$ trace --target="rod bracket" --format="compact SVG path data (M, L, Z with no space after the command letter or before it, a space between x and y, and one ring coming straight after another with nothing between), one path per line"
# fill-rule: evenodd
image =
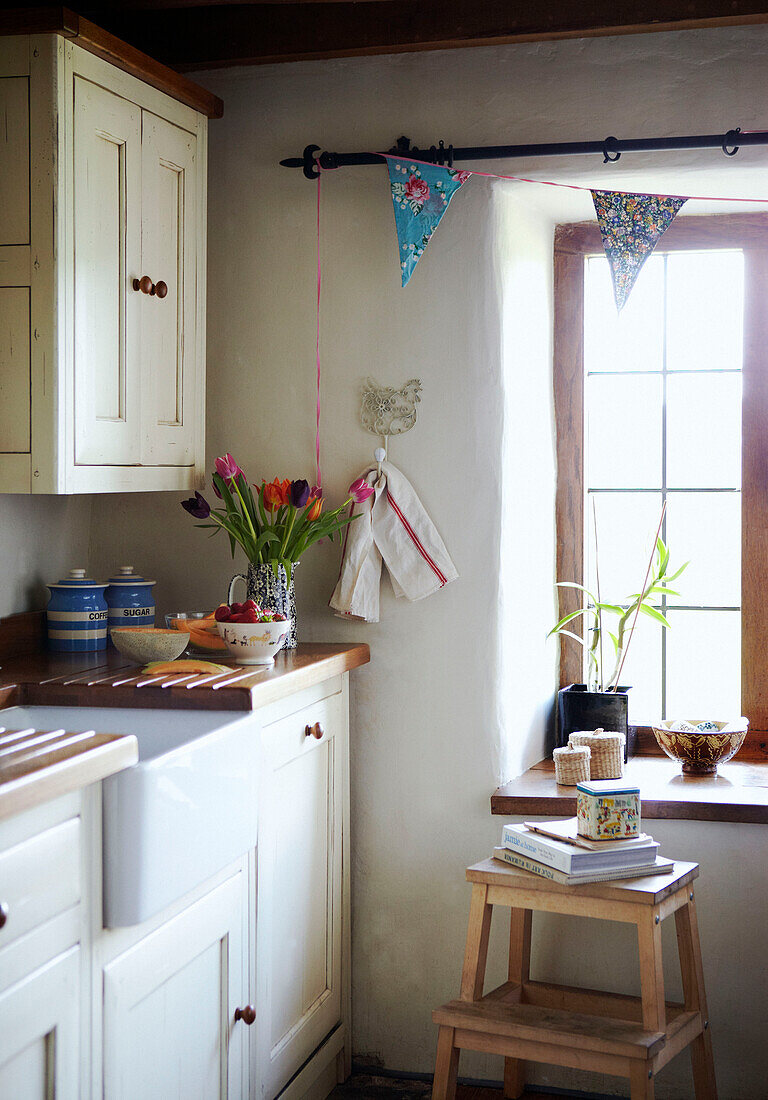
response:
M320 173L316 163L316 159L314 155L321 148L316 145L307 145L303 152L303 173L306 179L312 180L317 179Z
M621 153L618 147L618 140L612 136L608 136L603 143L603 163L613 163L620 159Z
M737 143L738 135L741 131L741 126L735 129L731 129L725 134L722 145L722 150L725 155L731 157L736 155L740 149Z

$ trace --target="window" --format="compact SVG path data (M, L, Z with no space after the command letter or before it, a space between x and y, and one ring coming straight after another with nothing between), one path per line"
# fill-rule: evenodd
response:
M592 589L595 582L594 517L597 521L602 598L622 599L639 588L663 502L668 502L663 534L671 549L673 566L692 560L679 582L680 597L664 597L659 604L673 626L670 632L645 619L634 639L621 680L632 685L630 718L645 725L660 716L747 714L751 721L750 744L759 751L768 725L768 671L763 670L768 628L760 611L763 577L768 580L768 243L768 216L678 217L646 264L622 314L617 316L598 227L593 223L558 227L555 248L555 397L558 445L558 579L580 580ZM561 646L561 684L583 680L580 648L563 640ZM564 589L560 595L562 615L576 606L574 592Z

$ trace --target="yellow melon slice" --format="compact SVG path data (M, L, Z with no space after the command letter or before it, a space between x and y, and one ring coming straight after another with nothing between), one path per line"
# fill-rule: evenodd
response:
M204 619L188 619L176 618L171 620L174 629L190 635L190 642L197 649L207 652L225 652L227 647L225 642L218 632L218 625L212 617L212 614Z
M155 675L194 674L211 675L233 671L231 667L204 660L184 659L180 659L172 661L154 661L146 665L143 670L146 674Z

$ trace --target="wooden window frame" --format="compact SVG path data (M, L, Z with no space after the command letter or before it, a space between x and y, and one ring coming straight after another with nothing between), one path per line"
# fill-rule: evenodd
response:
M658 247L659 252L716 248L737 248L744 251L745 273L742 427L742 527L741 666L742 712L750 719L750 730L741 757L768 760L768 614L762 611L762 598L768 578L768 214L738 214L680 217L669 227ZM556 510L557 552L557 579L583 581L584 479L584 285L585 256L604 253L596 221L557 226L555 234L553 374L557 465ZM560 645L560 686L583 680L582 656L576 645ZM579 595L574 589L559 589L559 612L561 616L579 607ZM639 727L638 752L655 753L660 751L649 728Z

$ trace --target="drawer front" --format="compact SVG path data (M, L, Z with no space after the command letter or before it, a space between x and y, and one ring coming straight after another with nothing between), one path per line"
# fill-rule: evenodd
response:
M0 854L0 903L5 920L0 930L0 949L49 919L78 903L81 895L80 868L80 818L72 818L10 848Z

